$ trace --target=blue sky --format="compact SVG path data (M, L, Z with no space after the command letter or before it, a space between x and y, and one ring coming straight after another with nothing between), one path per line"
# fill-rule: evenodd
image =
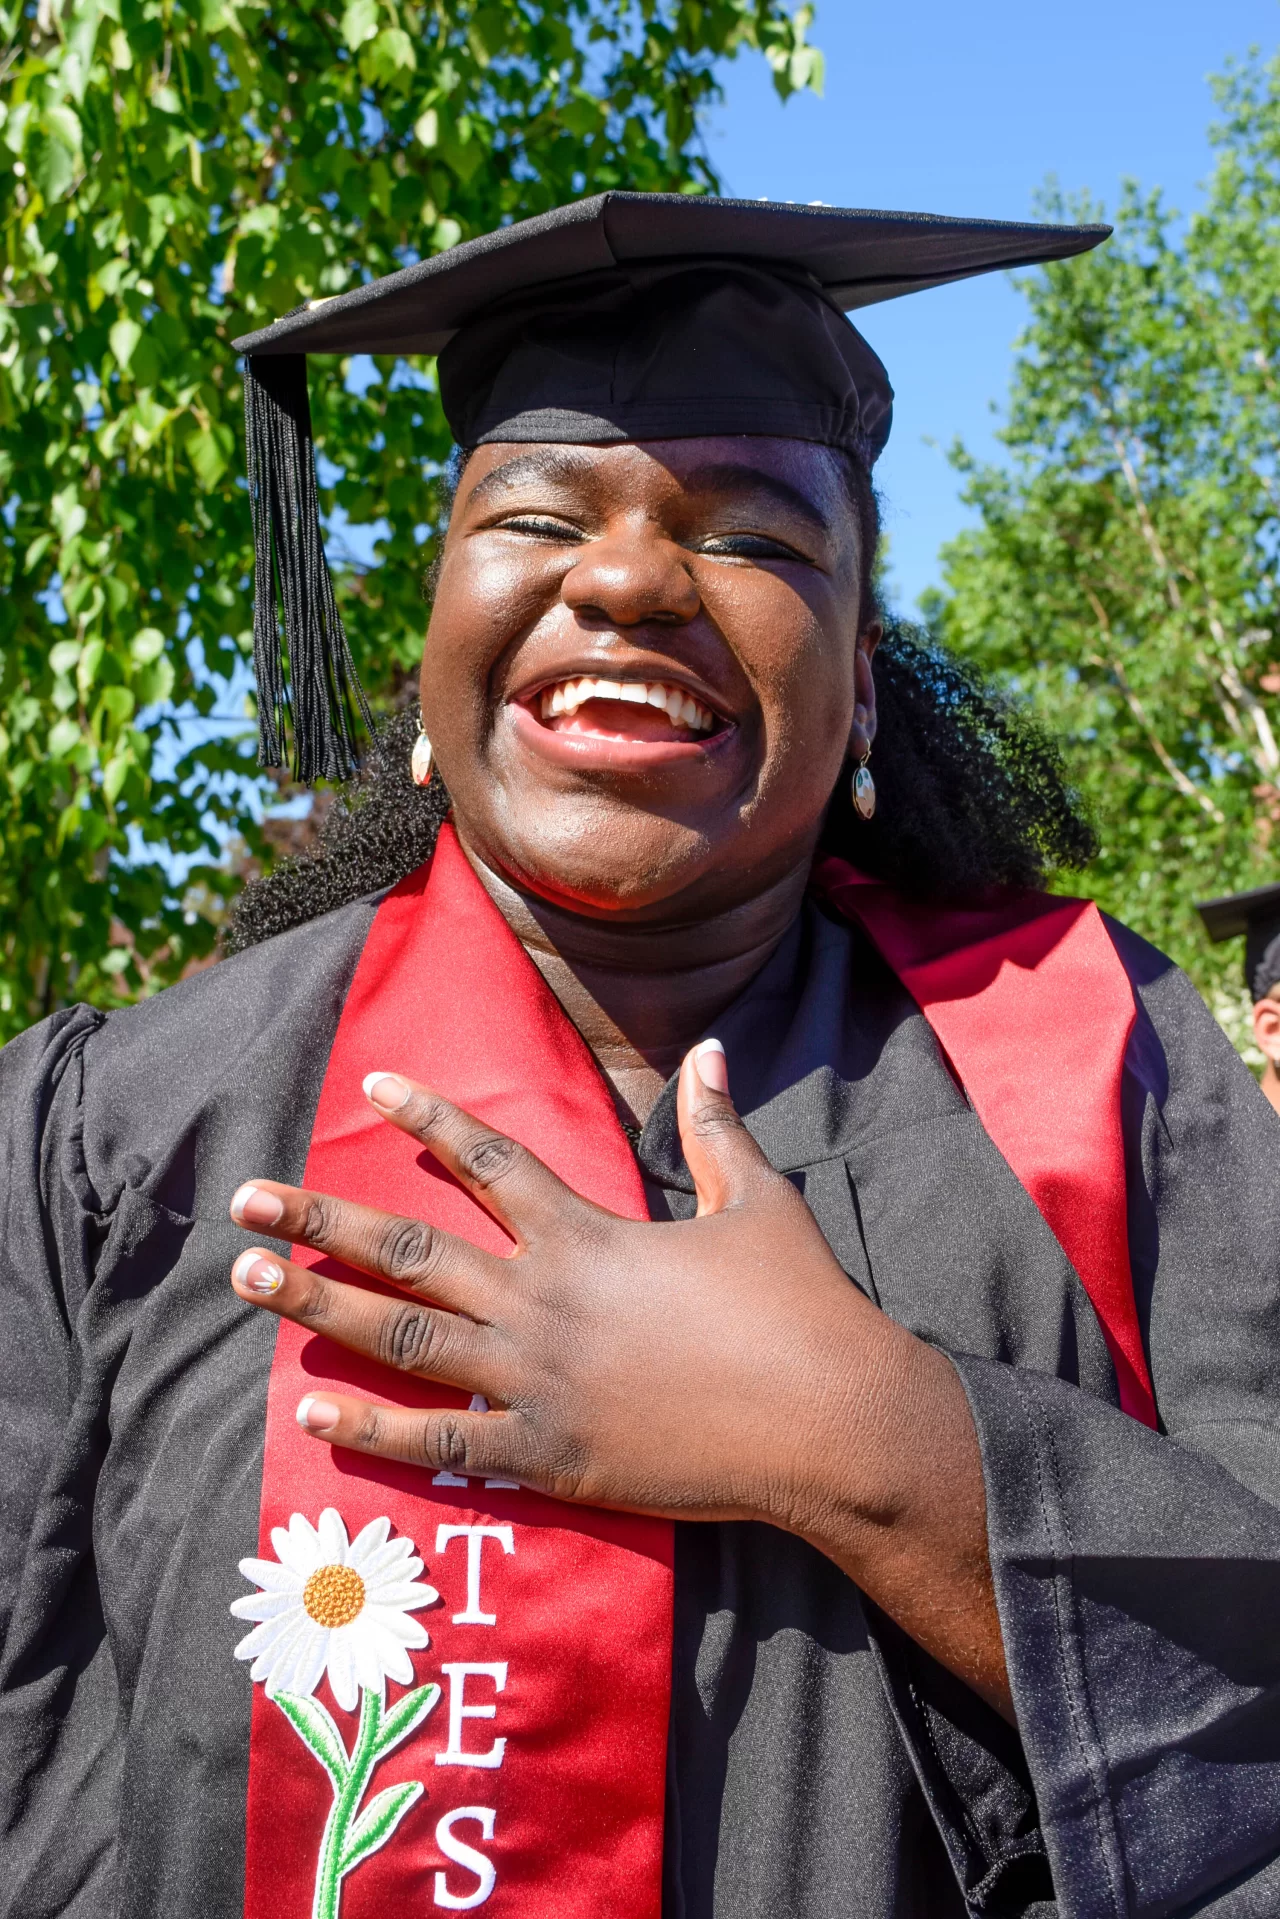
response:
M974 0L966 7L935 0L825 0L810 33L827 57L825 96L778 102L762 60L744 57L726 72L726 100L708 125L708 149L729 194L1010 219L1031 217L1035 192L1052 176L1068 193L1085 188L1113 210L1124 178L1159 187L1180 211L1193 211L1212 160L1206 132L1215 113L1207 77L1250 47L1280 48L1280 4L1273 0L1091 0L1045 8L1029 0ZM877 471L887 508L893 595L906 608L938 577L937 550L965 521L956 479L942 452L958 436L979 456L997 453L993 407L1007 392L1013 343L1023 322L1023 302L1006 278L996 276L868 310L857 321L888 366L897 394L894 437Z

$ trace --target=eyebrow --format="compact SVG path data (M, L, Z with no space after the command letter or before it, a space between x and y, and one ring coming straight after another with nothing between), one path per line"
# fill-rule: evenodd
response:
M522 454L515 455L490 471L477 482L469 497L472 502L486 500L491 493L516 486L528 480L566 480L581 477L588 468L589 462L569 449L558 445L546 445Z
M799 515L822 532L830 531L829 520L819 507L802 491L785 480L747 463L721 462L695 467L684 479L686 487L710 492L734 490L768 497Z
M735 491L768 497L797 514L823 533L830 531L829 519L807 495L787 481L746 462L706 463L691 470L682 483L689 489L706 492ZM567 446L547 444L510 458L484 476L473 489L469 501L483 503L492 495L527 481L572 480L581 478L591 470L591 461Z

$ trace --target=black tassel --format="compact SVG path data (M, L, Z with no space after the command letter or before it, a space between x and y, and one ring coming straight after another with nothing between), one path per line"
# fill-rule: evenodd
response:
M258 692L260 765L282 767L287 737L291 735L293 775L304 784L320 777L345 781L354 770L358 721L372 733L372 719L342 625L325 556L319 513L305 355L247 357L244 372L248 474L255 552L254 655ZM277 587L283 606L283 645L277 611Z

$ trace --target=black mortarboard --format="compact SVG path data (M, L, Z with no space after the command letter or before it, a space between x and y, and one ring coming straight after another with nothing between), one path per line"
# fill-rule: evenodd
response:
M1099 244L1109 227L1025 224L675 195L606 193L499 230L340 295L314 301L234 344L244 353L249 472L256 551L255 656L260 692L260 760L279 765L286 714L291 718L297 776L346 776L352 761L356 704L366 713L326 571L318 516L305 371L305 354L437 355L441 404L456 441L466 448L487 441L587 443L744 434L799 438L844 448L870 467L888 439L893 395L883 364L846 318L846 311L986 272L1066 258ZM285 681L272 567L284 603L284 639L294 690Z
M1246 985L1255 1002L1267 997L1280 979L1280 883L1199 903L1197 907L1211 940L1217 943L1242 935L1245 939L1244 974Z

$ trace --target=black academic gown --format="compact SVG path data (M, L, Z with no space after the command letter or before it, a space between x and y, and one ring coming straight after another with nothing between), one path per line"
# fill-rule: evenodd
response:
M924 1020L860 935L811 904L768 967L718 1024L747 1123L774 1165L796 1181L851 1282L956 1361L980 1436L995 1584L1018 1723L1016 1734L909 1642L817 1551L763 1524L678 1526L666 1919L942 1919L967 1912L1095 1919L1192 1913L1254 1919L1280 1912L1280 1216L1277 1120L1184 978L1150 948L1115 929L1141 1005L1125 1079L1132 1263L1163 1435L1121 1415L1106 1346L1078 1277L952 1080ZM19 1038L0 1054L3 1189L0 1498L0 1914L17 1919L234 1919L241 1913L250 1684L233 1657L238 1558L256 1547L266 1388L277 1322L234 1297L227 1270L245 1241L226 1214L230 1194L250 1174L299 1181L328 1050L374 905L359 901L118 1015L73 1008ZM692 1211L669 1085L639 1146L655 1207Z

